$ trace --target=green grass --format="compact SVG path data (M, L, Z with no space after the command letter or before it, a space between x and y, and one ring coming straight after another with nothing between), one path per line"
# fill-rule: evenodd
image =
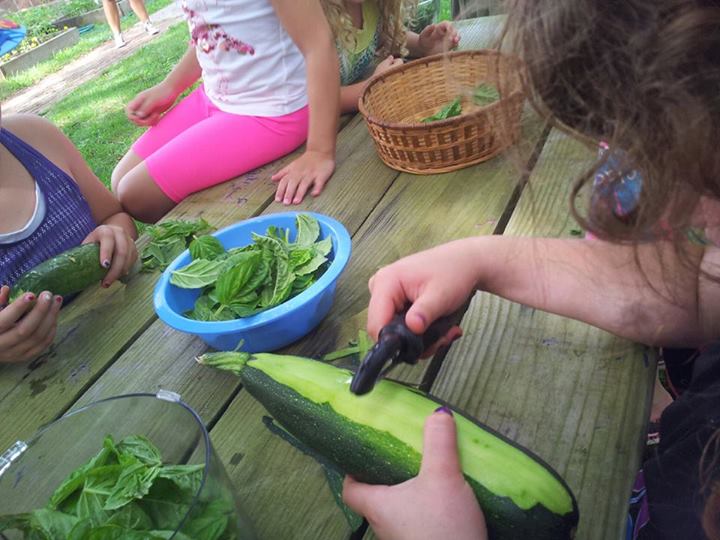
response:
M3 81L0 87L0 101L16 93L33 85L43 78L58 71L70 62L91 51L105 42L111 39L112 35L108 26L104 24L95 26L93 30L81 35L80 41L75 45L62 50L48 60L40 63L26 71L22 72ZM174 0L148 0L145 5L150 14L170 4ZM123 29L131 26L137 22L137 17L132 14L122 19ZM21 22L17 14L9 16Z
M145 131L130 122L125 115L125 105L138 93L161 81L177 62L187 48L187 25L179 23L133 54L114 65L97 78L77 88L73 93L51 107L45 116L56 125L73 141L92 169L105 185L109 187L112 170L133 143Z

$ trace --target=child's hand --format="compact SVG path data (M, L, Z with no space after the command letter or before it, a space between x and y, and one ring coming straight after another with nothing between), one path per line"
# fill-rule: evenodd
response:
M7 286L2 286L0 290L0 363L19 362L32 359L47 349L55 337L58 313L62 304L62 297L53 295L48 291L43 292L37 297L31 293L25 293L7 306L11 289Z
M100 243L100 264L109 270L102 282L102 286L107 288L117 279L127 274L137 259L137 250L134 242L123 228L113 225L100 225L83 240L83 244Z
M454 49L458 46L460 39L458 32L449 21L444 21L440 23L429 25L423 29L419 35L419 45L424 57L442 53Z
M126 113L129 119L138 126L151 126L156 124L163 113L171 107L177 97L177 93L168 85L163 82L146 90L138 94L126 107Z
M458 455L455 422L448 410L443 407L427 418L425 425L422 463L419 476L398 485L392 486L366 485L347 477L344 482L343 499L349 507L366 517L376 535L383 540L412 540L420 538L450 538L454 540L483 540L488 537L484 516L472 490L462 475Z
M380 269L369 281L371 296L368 311L368 331L373 339L377 338L380 329L391 321L395 314L402 311L408 304L412 304L406 315L406 324L415 334L422 334L435 319L453 312L463 304L477 288L478 279L473 258L477 256L468 247L468 239L451 242L401 259L392 264ZM449 344L461 334L459 327L454 327L438 342L437 347Z
M391 55L378 64L374 71L373 75L377 75L387 71L393 67L398 66L403 64L404 62L402 58L396 58Z
M319 195L335 169L335 162L332 155L315 151L306 151L303 155L271 177L272 180L279 183L276 193L275 200L286 205L293 204L299 204L304 198L309 189L314 186L311 192L313 196Z

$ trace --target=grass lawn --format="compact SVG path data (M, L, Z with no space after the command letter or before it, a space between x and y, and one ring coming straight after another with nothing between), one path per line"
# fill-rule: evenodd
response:
M138 93L161 81L177 62L188 47L188 32L186 23L178 23L159 36L149 44L111 67L99 77L79 87L71 94L50 108L45 116L59 127L76 145L92 169L105 185L109 186L112 170L131 145L144 130L128 121L125 112L125 105Z
M68 96L50 108L45 116L57 125L73 141L98 177L109 187L112 170L130 146L144 130L128 121L124 111L126 104L139 92L159 82L172 68L186 50L188 39L186 23L179 23L129 57L112 66L99 77L81 86ZM449 13L450 0L441 0L441 14ZM150 0L156 2L169 0Z
M108 24L96 25L93 30L82 35L78 43L59 52L52 58L33 67L28 70L4 80L0 86L0 101L17 92L31 86L41 79L59 70L70 62L87 53L111 39L112 36ZM174 0L148 0L145 5L150 14L170 4ZM133 14L123 18L121 24L124 29L137 23L137 17ZM10 13L8 17L20 23L24 21Z

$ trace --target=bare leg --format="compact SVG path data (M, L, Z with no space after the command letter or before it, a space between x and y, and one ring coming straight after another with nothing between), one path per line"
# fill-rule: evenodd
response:
M155 223L177 204L164 194L151 177L145 163L141 162L115 183L114 190L125 211L135 218L146 223Z
M112 172L111 179L111 183L112 191L117 194L117 187L121 179L127 175L130 171L143 162L143 159L131 149L123 156L123 157Z
M129 0L129 4L136 15L141 22L146 22L149 18L147 11L145 7L144 0Z
M102 0L103 6L104 11L106 19L111 29L113 34L116 36L121 33L120 22L120 16L118 8L116 2L113 0Z

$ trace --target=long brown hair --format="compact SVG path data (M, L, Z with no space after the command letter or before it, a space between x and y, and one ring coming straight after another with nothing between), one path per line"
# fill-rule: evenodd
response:
M701 195L720 200L720 30L720 1L713 0L508 0L509 15L506 39L527 64L532 97L561 124L594 141L605 140L621 164L616 173L617 181L633 169L641 173L643 182L639 205L631 221L589 219L586 208L579 208L573 197L573 212L580 223L601 238L617 241L637 241L661 224L665 231L680 239L691 225ZM574 196L591 180L594 171L590 171L577 182Z

